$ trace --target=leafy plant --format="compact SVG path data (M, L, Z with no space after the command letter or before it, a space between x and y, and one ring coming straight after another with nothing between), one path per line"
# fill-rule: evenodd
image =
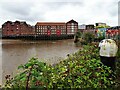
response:
M47 64L39 61L37 58L31 58L26 64L22 65L19 66L18 69L22 69L22 71L12 79L8 80L10 82L5 84L10 87L8 88L15 88L22 87L27 89L25 90L28 90L28 88L51 88L55 89L62 88L106 88L110 87L115 84L115 82L112 77L113 77L113 74L109 67L103 65L100 61L100 60L97 47L96 44L91 44L93 45L84 45L83 48L73 54L69 55L67 59L64 60L53 66Z
M77 37L80 38L81 38L82 34L79 30L76 34Z
M25 65L21 65L17 68L20 69L22 69L22 72L19 74L15 76L13 80L11 80L11 84L8 86L15 88L22 87L27 89L25 90L28 90L28 88L32 88L36 87L39 88L46 87L48 82L47 75L48 77L47 73L49 72L49 67L45 64L47 63L39 62L37 58L31 58Z
M82 34L84 35L82 37L85 43L91 43L93 40L94 42L95 36L93 33L87 32Z
M120 86L120 41L116 42L118 43L118 50L117 54L116 67L116 80L117 86Z

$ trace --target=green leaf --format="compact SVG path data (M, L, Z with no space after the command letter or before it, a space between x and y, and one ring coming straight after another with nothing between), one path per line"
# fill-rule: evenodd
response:
M20 68L24 69L24 67L25 66L22 65L18 66L18 69L22 69Z

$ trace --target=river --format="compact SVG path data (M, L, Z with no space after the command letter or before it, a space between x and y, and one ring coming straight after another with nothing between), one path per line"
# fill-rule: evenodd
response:
M77 47L74 43L74 40L72 39L63 40L49 41L31 41L15 40L8 40L10 39L3 40L5 39L1 40L0 39L1 43L1 52L2 50L1 55L1 61L0 66L3 68L0 70L2 73L2 80L3 78L2 82L4 82L5 78L4 78L6 74L15 75L17 73L18 73L17 67L21 64L23 64L27 62L31 57L35 57L39 58L39 60L47 63L48 64L53 64L57 63L64 58L68 57L67 56L67 54L71 54L78 50L81 47Z

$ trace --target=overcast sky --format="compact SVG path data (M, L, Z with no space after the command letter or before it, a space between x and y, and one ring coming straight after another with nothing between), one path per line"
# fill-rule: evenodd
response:
M118 24L118 1L120 0L59 0L61 1L55 0L0 0L0 26L5 22L9 20L14 21L16 20L25 21L30 24L35 26L36 22L66 22L72 19L73 19L79 23L79 25L84 24L94 24L97 22L102 22L106 23L111 26L117 26Z

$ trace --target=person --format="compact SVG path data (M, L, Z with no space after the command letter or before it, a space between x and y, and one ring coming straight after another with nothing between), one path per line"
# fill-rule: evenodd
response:
M111 71L112 69L114 72L115 68L116 55L117 53L118 47L115 41L111 39L106 39L102 40L99 44L100 52L100 59L103 64L109 67L111 67Z

